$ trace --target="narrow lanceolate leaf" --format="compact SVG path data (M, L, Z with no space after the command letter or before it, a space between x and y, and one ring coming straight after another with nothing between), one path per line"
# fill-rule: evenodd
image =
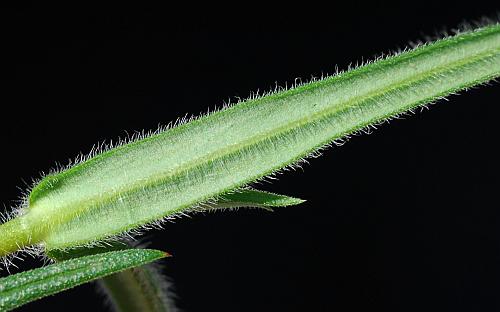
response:
M496 24L446 38L332 77L244 102L155 135L105 152L62 172L44 178L31 192L28 207L22 216L7 223L0 227L0 253L11 253L21 245L41 243L48 249L63 248L99 240L185 210L266 176L298 161L335 140L377 122L469 87L486 82L500 76L500 25Z
M116 312L138 311L151 312L169 312L175 310L168 287L168 283L162 275L156 265L155 263L139 266L109 275L100 279L98 283ZM78 248L66 250L52 250L48 252L48 256L54 260L61 261L94 254L99 254L107 252L135 248L130 244L116 241L106 246L94 246L90 248Z
M54 264L44 267L16 274L0 279L0 311L7 311L15 308L27 303L62 291L96 279L102 277L131 268L142 265L167 256L167 254L158 250L138 249L128 249L130 250L115 251L73 259Z
M207 206L207 209L219 209L249 207L260 208L268 210L279 207L284 207L301 204L306 201L301 199L278 194L262 191L250 189L247 189L236 192L227 194L220 196L215 203Z

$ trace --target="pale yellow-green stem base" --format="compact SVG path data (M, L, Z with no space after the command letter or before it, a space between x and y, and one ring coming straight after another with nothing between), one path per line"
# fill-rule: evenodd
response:
M0 238L0 256L4 256L40 242L41 234L40 232L34 233L34 229L41 230L45 227L32 227L31 216L26 215L18 217L0 225L0 232L2 235Z

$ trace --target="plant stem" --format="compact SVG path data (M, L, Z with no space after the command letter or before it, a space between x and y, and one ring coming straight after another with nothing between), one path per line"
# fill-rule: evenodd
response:
M108 276L98 281L100 285L110 300L116 312L137 312L141 311L148 312L171 312L173 309L166 296L165 282L161 279L155 267L148 265L128 270Z
M11 220L5 223L0 225L0 232L2 235L0 242L0 256L4 256L21 249L25 246L31 245L38 242L32 241L31 229L28 225L27 218L24 216L22 216Z

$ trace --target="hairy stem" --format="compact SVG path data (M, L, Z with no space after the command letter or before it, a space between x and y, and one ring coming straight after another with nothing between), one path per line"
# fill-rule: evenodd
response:
M115 311L120 312L174 312L172 304L168 301L166 290L164 286L166 282L162 280L155 267L148 265L128 270L116 274L110 275L98 281L100 285L108 297Z
M35 244L39 242L42 235L32 232L40 229L40 227L32 227L29 222L29 218L25 216L20 216L5 223L0 225L1 229L0 250L0 256L6 255L21 249L27 246Z

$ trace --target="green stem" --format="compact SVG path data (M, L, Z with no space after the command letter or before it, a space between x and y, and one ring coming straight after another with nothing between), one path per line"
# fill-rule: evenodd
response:
M149 264L138 268L131 269L102 278L99 283L111 301L116 312L171 312L173 308L167 300L164 284L155 268Z
M0 256L4 256L21 249L26 246L38 243L32 240L33 236L31 232L32 227L28 226L27 218L23 216L11 220L5 223L0 225L0 233L2 233L0 241Z

